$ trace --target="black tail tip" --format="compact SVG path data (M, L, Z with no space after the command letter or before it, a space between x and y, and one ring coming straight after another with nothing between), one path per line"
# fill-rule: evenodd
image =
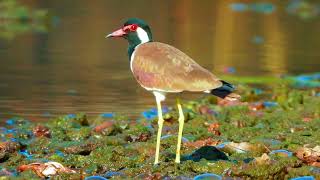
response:
M213 88L210 92L211 94L221 98L225 98L229 95L232 94L233 91L235 91L235 87L231 84L222 80L221 79L222 85L222 86L218 88L214 89Z

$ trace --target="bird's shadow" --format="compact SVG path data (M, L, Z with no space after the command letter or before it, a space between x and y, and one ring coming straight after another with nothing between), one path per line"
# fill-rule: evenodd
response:
M228 156L226 154L215 147L213 146L202 146L190 154L189 155L185 155L181 157L181 161L184 161L191 160L195 162L199 162L201 159L205 159L211 161L225 160L229 160Z

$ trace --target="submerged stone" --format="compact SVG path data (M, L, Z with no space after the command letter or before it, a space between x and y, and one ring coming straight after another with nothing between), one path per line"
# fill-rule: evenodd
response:
M88 176L90 177L86 177L85 180L109 180L107 178L100 176Z
M33 135L37 137L45 137L49 138L51 137L51 133L49 128L45 126L41 125L37 125L34 129L33 127Z
M253 3L250 5L250 9L255 12L267 14L271 14L272 13L276 10L276 6L274 4L270 3L258 2L260 3Z
M7 121L6 119L6 124L10 126L14 125L16 122L16 120L14 119L8 119Z
M293 153L287 150L281 149L277 150L274 150L269 153L272 154L273 154L286 157L292 157Z
M292 178L289 180L314 180L316 179L312 176L304 176L300 177Z
M246 142L237 143L233 142L228 142L230 143L226 143L223 145L218 146L221 150L230 154L237 153L252 153L261 154L267 152L267 151L266 147L262 144L253 144Z
M8 141L10 142L4 142L0 143L0 163L1 163L9 159L10 155L11 154L19 150L17 149L20 149L20 144L16 142L12 142Z
M254 36L252 39L252 42L256 44L263 44L265 40L264 39L262 36L256 36L258 35ZM258 95L262 93L263 92L258 89L253 89L256 91L254 91L256 95Z
M195 176L193 180L222 180L222 176L216 174L210 173L204 173L206 174L202 174Z
M248 10L249 8L249 6L245 3L234 3L230 4L231 11L232 10L238 12L243 12Z
M104 118L113 118L114 117L114 113L104 113L100 115Z
M162 135L161 140L164 140L172 137L176 137L177 139L178 135L177 135L168 134L163 136ZM182 143L186 143L190 141L186 138L184 137L181 138L182 142Z
M125 174L121 172L108 171L107 174L106 172L104 176L108 178L115 177L121 177L125 176Z
M24 156L28 159L32 159L33 157L34 156L27 151L29 150L20 150L19 153L20 154Z
M158 113L156 108L152 108L150 109L145 111L141 113L143 117L149 120L151 120L157 117ZM169 108L167 107L163 107L162 109L162 113L165 114L169 112Z

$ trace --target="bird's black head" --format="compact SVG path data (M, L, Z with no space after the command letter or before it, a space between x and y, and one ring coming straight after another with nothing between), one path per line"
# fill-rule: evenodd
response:
M124 23L123 27L118 30L115 31L107 36L108 37L122 37L128 40L129 44L129 46L135 46L144 43L152 41L152 35L151 30L147 23L144 21L140 19L136 18L130 18Z

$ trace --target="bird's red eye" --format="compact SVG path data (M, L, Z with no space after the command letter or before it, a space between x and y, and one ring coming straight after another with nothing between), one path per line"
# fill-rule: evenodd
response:
M138 27L136 24L132 24L130 27L130 31L136 31Z

